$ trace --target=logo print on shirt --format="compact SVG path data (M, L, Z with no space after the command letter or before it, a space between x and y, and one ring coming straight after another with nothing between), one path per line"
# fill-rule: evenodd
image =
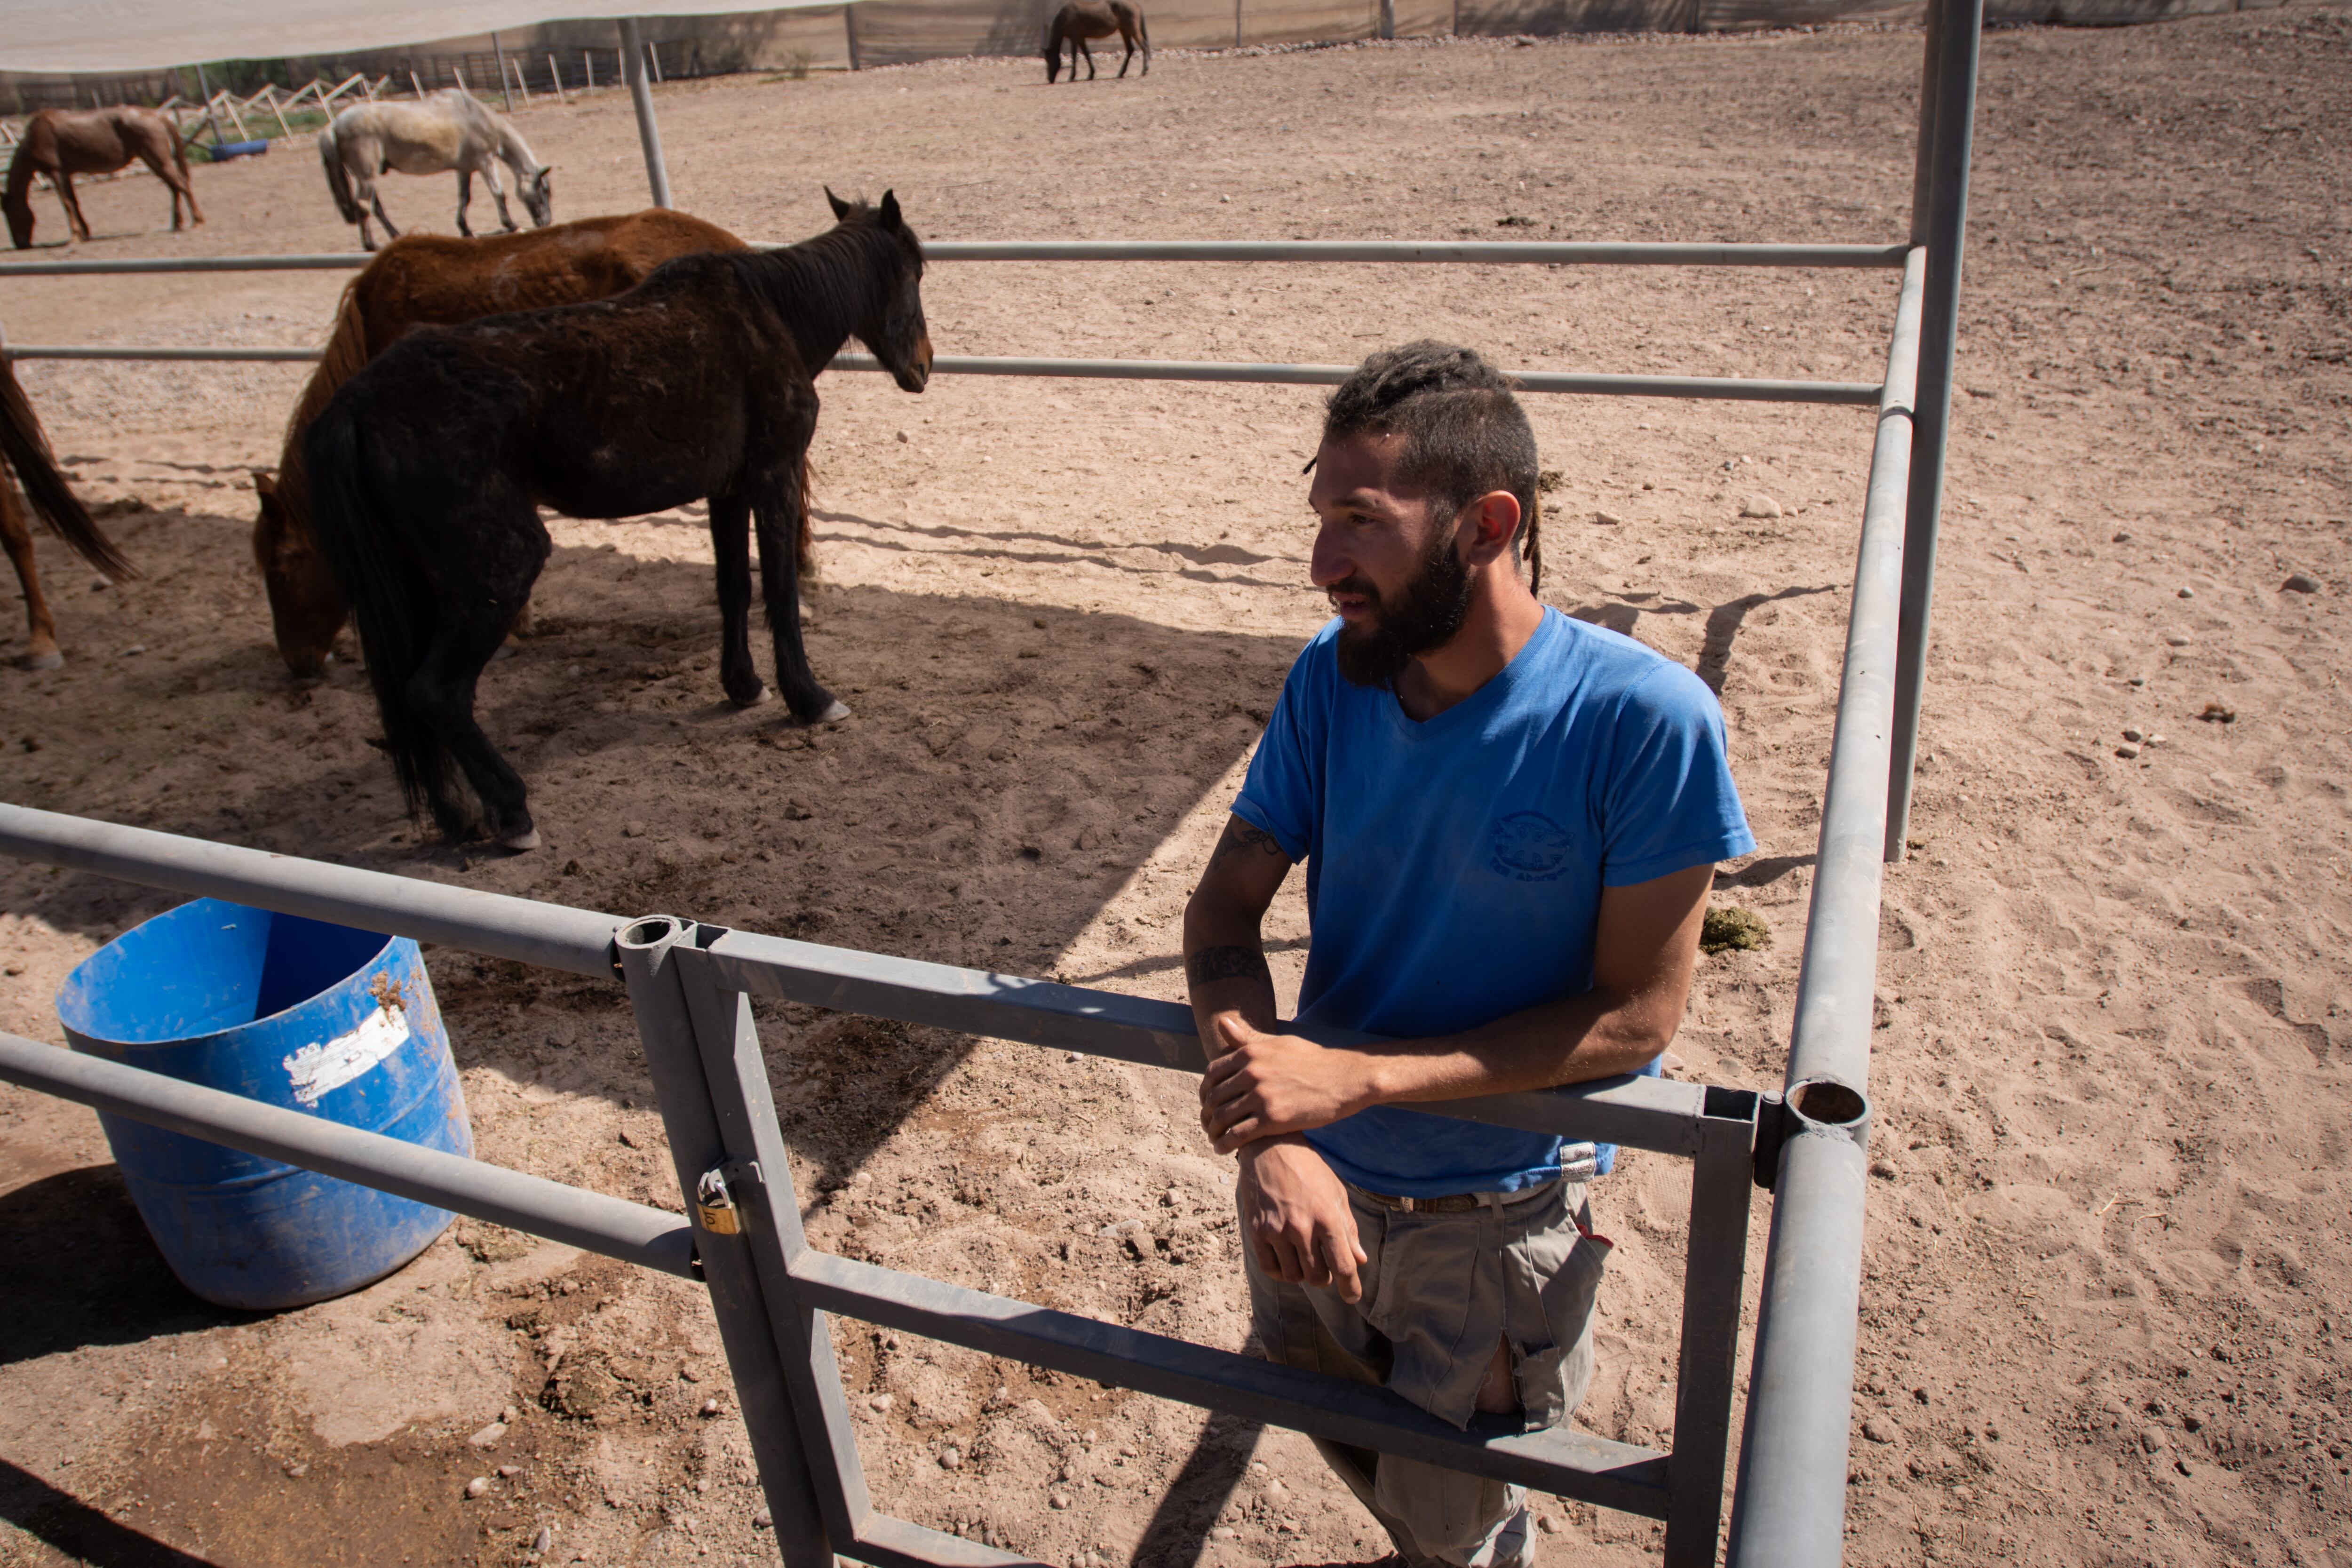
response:
M1520 811L1503 817L1496 826L1494 843L1494 869L1499 874L1523 881L1546 881L1557 879L1568 868L1574 848L1573 840L1568 831L1539 812Z

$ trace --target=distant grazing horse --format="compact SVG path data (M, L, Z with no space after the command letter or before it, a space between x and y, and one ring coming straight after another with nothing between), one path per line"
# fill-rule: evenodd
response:
M1069 50L1069 79L1075 83L1079 57L1083 52L1091 81L1097 71L1087 40L1119 35L1127 48L1118 75L1123 79L1140 42L1143 57L1142 77L1150 74L1151 53L1146 20L1141 6L1131 0L1073 0L1062 5L1050 24L1043 52L1047 66L1049 85L1055 81L1066 40Z
M458 175L457 227L461 235L471 237L467 216L473 176L480 174L489 187L506 231L516 230L493 160L503 160L515 174L519 193L537 226L547 226L552 215L548 165L541 164L511 124L461 89L449 87L419 102L387 101L355 105L341 112L318 139L330 191L344 220L358 225L365 249L377 248L367 221L370 209L393 238L400 236L382 206L374 181L387 170L425 176L455 169Z
M750 530L755 527L779 689L794 716L812 722L847 715L811 673L800 633L798 544L806 522L806 456L820 408L812 378L855 335L908 393L924 389L932 358L920 298L923 250L890 193L874 208L828 196L839 221L829 232L783 250L684 256L620 297L412 331L344 384L312 425L305 444L319 542L352 605L391 757L413 814L429 808L445 837L459 838L471 825L454 787L453 764L479 798L488 836L514 849L539 845L522 780L482 731L473 713L477 680L521 608L552 546L537 507L592 520L638 516L708 498L722 622L721 683L732 702L747 707L766 696L749 651Z
M87 240L92 236L71 182L74 174L110 174L140 158L171 189L173 228L183 227L181 203L184 199L189 218L199 226L205 221L194 197L184 145L172 122L152 110L132 106L82 111L40 110L30 117L11 163L0 200L16 248L30 247L36 225L27 193L36 174L47 174L56 187L73 237Z
M24 487L25 495L53 531L92 565L117 580L136 573L100 531L59 471L44 431L5 358L0 356L0 450ZM28 669L60 668L64 660L55 639L54 623L39 583L32 552L32 537L14 487L0 476L0 540L15 567L26 601L30 638L28 649L16 662Z
M633 287L666 259L696 252L743 250L744 242L712 224L669 209L651 208L632 216L589 218L542 229L475 239L413 234L394 241L365 267L345 291L321 363L304 389L288 424L278 472L254 475L260 505L252 544L268 595L277 647L292 674L317 676L349 615L348 603L314 540L309 482L302 454L302 437L337 389L413 326L457 324L492 314L605 298Z

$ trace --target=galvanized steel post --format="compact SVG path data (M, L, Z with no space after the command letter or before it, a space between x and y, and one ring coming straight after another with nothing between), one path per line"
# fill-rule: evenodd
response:
M665 208L672 207L671 191L646 75L646 66L639 23L635 18L624 18L618 24L622 40L621 59L624 76L631 93L654 206Z
M707 1173L754 1199L761 1194L765 1169L751 1149L729 1146L681 980L677 949L693 940L694 925L669 916L633 921L614 941L684 1200L696 1218L697 1246L777 1538L787 1568L833 1568L834 1545L811 1474L774 1325L791 1306L767 1298L755 1249L774 1245L775 1229L759 1222L725 1233L711 1230L698 1205Z
M1934 0L1930 37L1934 49L1922 82L1923 148L1918 163L1927 188L1915 194L1914 238L1927 249L1927 268L1916 412L1894 717L1893 766L1886 784L1887 813L1882 853L1891 862L1904 856L1916 749L1954 383L1957 327L1984 0Z

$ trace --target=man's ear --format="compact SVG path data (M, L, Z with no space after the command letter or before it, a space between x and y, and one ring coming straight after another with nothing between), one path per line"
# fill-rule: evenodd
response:
M1469 565L1479 566L1507 552L1520 523L1521 510L1517 498L1507 490L1492 490L1472 500L1458 516L1457 526Z

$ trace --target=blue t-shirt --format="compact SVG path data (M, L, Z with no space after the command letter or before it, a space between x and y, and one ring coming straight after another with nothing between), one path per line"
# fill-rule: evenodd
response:
M1503 670L1466 699L1423 723L1408 719L1392 691L1352 685L1338 671L1336 619L1323 627L1293 666L1233 809L1307 865L1311 943L1300 1000L1300 1020L1408 1039L1453 1033L1589 990L1600 892L1746 853L1755 847L1727 767L1719 706L1696 675L1631 639L1547 609L1538 631ZM1524 1189L1560 1173L1560 1139L1380 1105L1306 1134L1341 1177L1370 1191L1419 1197Z

